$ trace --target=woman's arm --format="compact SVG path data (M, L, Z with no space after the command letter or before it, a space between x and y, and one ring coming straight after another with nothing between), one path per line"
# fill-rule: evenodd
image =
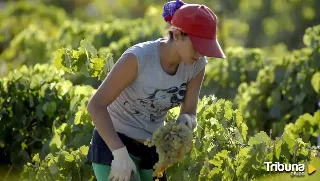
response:
M128 84L129 84L136 78L138 70L138 65L136 56L132 54L127 54L120 57L120 58L115 65L108 75L99 87L96 92L92 97L87 105L87 109L92 120L97 130L111 151L124 147L124 145L121 140L117 134L113 125L109 114L107 108L119 95Z
M205 68L203 68L188 84L186 90L186 94L184 98L184 102L182 103L180 111L180 115L183 114L191 114L196 116L197 113L196 113L198 102L200 92L201 88L205 73Z
M205 72L205 68L204 68L187 84L186 94L184 98L184 102L183 102L180 110L180 114L177 120L178 123L184 123L192 130L196 127L197 123L197 107L200 91L204 77Z

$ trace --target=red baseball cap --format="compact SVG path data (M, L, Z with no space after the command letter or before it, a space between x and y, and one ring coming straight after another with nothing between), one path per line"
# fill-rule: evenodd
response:
M185 33L187 33L196 50L204 56L212 57L217 58L226 58L226 57L217 40L217 25L218 21L216 16L211 9L204 5L194 4L185 4L178 9L174 14L171 21L171 25L180 29Z

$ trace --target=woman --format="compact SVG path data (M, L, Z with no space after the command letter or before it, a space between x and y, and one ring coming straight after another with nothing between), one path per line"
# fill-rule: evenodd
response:
M137 44L131 47L123 53L111 71L91 99L87 107L95 127L87 158L92 161L94 172L98 181L106 180L117 181L127 181L132 180L147 181L156 180L152 176L154 164L159 160L155 147L148 148L143 143L147 138L151 138L153 133L160 127L164 125L164 119L168 110L181 105L180 115L177 121L188 125L192 131L196 125L196 112L199 94L203 79L207 62L205 56L220 58L226 58L216 38L217 26L217 17L207 6L195 4L186 4L179 0L169 2L164 5L163 18L171 25L169 39L162 38ZM159 180L166 180L166 174Z

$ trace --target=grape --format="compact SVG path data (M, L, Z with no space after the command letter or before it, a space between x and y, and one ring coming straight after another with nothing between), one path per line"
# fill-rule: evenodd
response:
M193 135L191 130L184 124L179 124L177 125L175 121L169 121L165 126L160 128L154 132L152 139L148 139L143 143L149 147L156 146L156 150L159 156L159 160L154 166L155 171L153 173L153 177L162 178L165 170L169 167L178 162L183 162L185 153L189 152L192 147L192 143Z

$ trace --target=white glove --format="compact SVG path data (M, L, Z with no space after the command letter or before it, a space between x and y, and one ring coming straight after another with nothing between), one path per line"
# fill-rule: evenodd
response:
M178 118L176 122L179 124L181 124L182 123L187 125L190 130L192 130L196 127L197 123L197 119L195 115L189 114L181 114Z
M127 150L126 147L122 147L122 148L115 150L112 153L114 157L114 159L111 164L111 169L110 174L108 178L109 181L129 181L131 177L132 172L132 170L135 177L136 171L136 166L132 159L131 159Z

